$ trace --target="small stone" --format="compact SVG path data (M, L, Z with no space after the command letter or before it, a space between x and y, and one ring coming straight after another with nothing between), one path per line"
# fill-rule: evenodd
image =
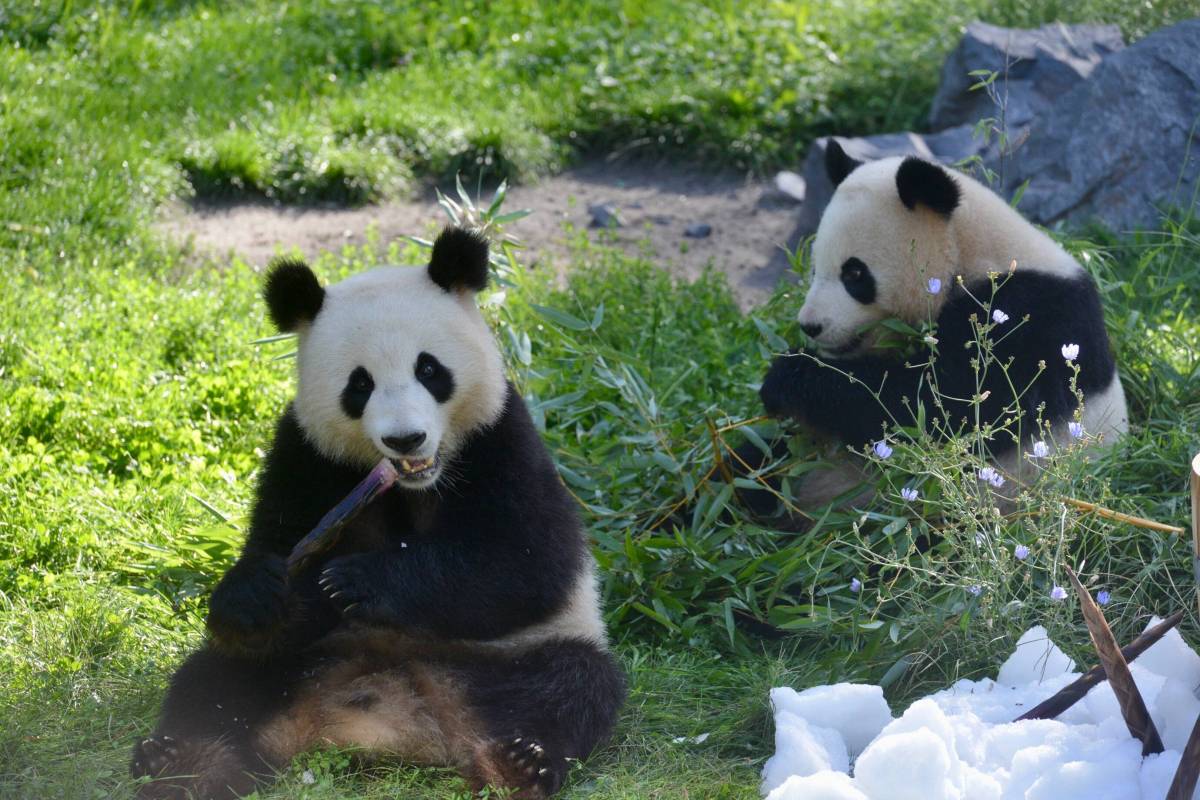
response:
M687 226L684 233L687 237L700 239L701 238L707 238L712 232L712 226L705 223L696 223Z
M784 170L777 173L774 179L775 188L783 195L797 202L804 202L807 186L804 177L794 172Z
M591 227L600 228L608 228L623 227L624 223L620 216L616 204L609 202L595 204L589 205L588 212L591 217Z

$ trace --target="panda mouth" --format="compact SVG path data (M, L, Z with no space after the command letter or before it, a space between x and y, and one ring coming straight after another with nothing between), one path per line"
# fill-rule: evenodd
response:
M859 334L854 336L849 340L842 344L834 347L822 346L818 348L821 355L828 357L836 357L848 355L860 348L865 338L863 334Z
M393 463L397 468L403 481L417 481L425 479L433 475L437 470L440 464L440 458L436 455L427 459L406 458L392 459Z

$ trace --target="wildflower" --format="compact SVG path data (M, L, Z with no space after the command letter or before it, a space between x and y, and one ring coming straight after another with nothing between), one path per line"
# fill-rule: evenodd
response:
M1079 439L1083 437L1084 433L1083 427L1081 423L1076 421L1072 421L1068 425L1069 432L1072 438Z
M980 469L978 473L979 479L985 481L994 487L999 488L1003 486L1005 482L1004 477L996 470L992 466L987 466Z
M930 294L935 295L939 293L942 287L942 283L940 279L935 277L928 280L927 289Z
M939 341L936 337L931 334L927 334L923 340L928 347L934 347L938 345Z
M873 446L874 453L881 459L887 459L893 452L893 448L888 445L886 441L882 440L875 443Z
M1070 343L1062 345L1061 350L1062 356L1068 361L1073 361L1078 357L1080 350L1080 346L1075 343Z
M1055 585L1050 593L1051 600L1060 601L1065 600L1067 596L1066 590L1063 587Z
M917 489L906 487L901 490L900 494L905 501L910 502L917 500L919 493Z
M1049 449L1047 445L1044 441L1038 441L1033 444L1031 456L1034 458L1046 458L1049 454Z
M971 585L967 590L972 596L977 597L981 595L982 591L982 587L979 585Z
M1006 313L999 309L995 309L992 313L992 319L997 324L1002 324L1008 321L1009 317Z
M1014 557L1018 560L1023 561L1030 555L1030 549L1026 546L1022 544L1018 544L1014 549Z
M1096 600L1099 605L1104 606L1108 605L1111 600L1111 595L1109 591L1105 590L1100 590L1096 596Z
M856 594L860 592L862 588L862 584L860 580L856 578L852 578L851 582L849 587L851 592Z

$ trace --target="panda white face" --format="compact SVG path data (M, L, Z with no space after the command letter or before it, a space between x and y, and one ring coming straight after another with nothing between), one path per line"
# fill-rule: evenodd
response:
M822 357L846 357L870 348L878 340L879 322L890 317L916 323L938 310L954 278L957 251L949 222L950 211L957 203L954 180L941 168L922 162L891 158L860 165L855 162L839 177L832 165L829 172L839 185L823 215L812 248L812 281L797 320ZM905 197L901 187L910 163L925 165L907 179L938 182L939 173L951 188L939 187L947 198L935 198L917 197ZM937 278L944 288L938 296L926 291L930 278Z
M479 245L456 230L458 252L440 236L431 268L383 267L363 273L321 290L313 276L306 291L319 290L318 311L307 321L299 319L298 384L294 407L302 431L320 452L334 461L367 468L384 456L395 463L404 486L411 489L432 488L470 433L494 421L503 410L506 384L502 360L490 332L474 302L473 290L486 282L486 243L482 252L483 279L466 285L434 267L453 257L477 258L479 253L461 252L463 243ZM277 322L286 329L272 297L272 287L283 282L273 273L267 292Z

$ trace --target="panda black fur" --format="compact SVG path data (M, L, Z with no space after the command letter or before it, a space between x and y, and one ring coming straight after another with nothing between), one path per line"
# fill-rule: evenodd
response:
M865 164L852 160L832 138L826 153L826 168L836 188L813 242L813 280L798 318L812 345L776 358L759 391L768 415L795 420L838 445L857 448L883 437L890 424L915 425L917 407L923 404L928 419L943 417L932 396L934 383L951 430L940 429L941 436L969 429L976 423L971 398L986 395L980 407L980 422L995 425L1021 412L1017 426L997 433L989 443L990 458L1019 475L1023 453L1036 441L1065 442L1079 403L1070 386L1072 369L1062 354L1062 345L1079 344L1077 387L1086 399L1080 421L1090 441L1113 441L1128 429L1125 400L1105 327L1098 289L1090 276L1070 255L977 181L918 158L891 158ZM932 371L921 366L928 354L907 357L875 347L881 319L896 318L913 325L934 318L937 342ZM991 333L995 361L1008 365L1007 374L994 365L976 381L973 317L987 323L985 307L1002 310L1009 318ZM803 502L814 505L830 501L863 477L854 465L843 458L834 475L810 481ZM749 461L762 463L756 450L742 448ZM940 292L928 291L930 278L941 282ZM998 275L995 293L990 275Z
M174 675L155 733L135 747L132 773L154 779L141 787L140 798L233 797L245 794L303 750L329 743L418 763L457 767L474 786L515 788L517 797L544 797L558 791L571 760L585 757L609 734L624 696L623 676L609 653L598 604L593 563L578 516L522 401L503 375L502 361L472 296L487 283L487 242L463 230L449 229L436 240L429 268L381 268L324 289L302 262L282 261L270 272L265 295L276 325L300 333L298 396L282 415L259 480L249 535L242 555L213 591L208 622L211 638ZM291 548L386 455L399 465L404 485L377 498L352 522L335 548L289 581L284 561Z

